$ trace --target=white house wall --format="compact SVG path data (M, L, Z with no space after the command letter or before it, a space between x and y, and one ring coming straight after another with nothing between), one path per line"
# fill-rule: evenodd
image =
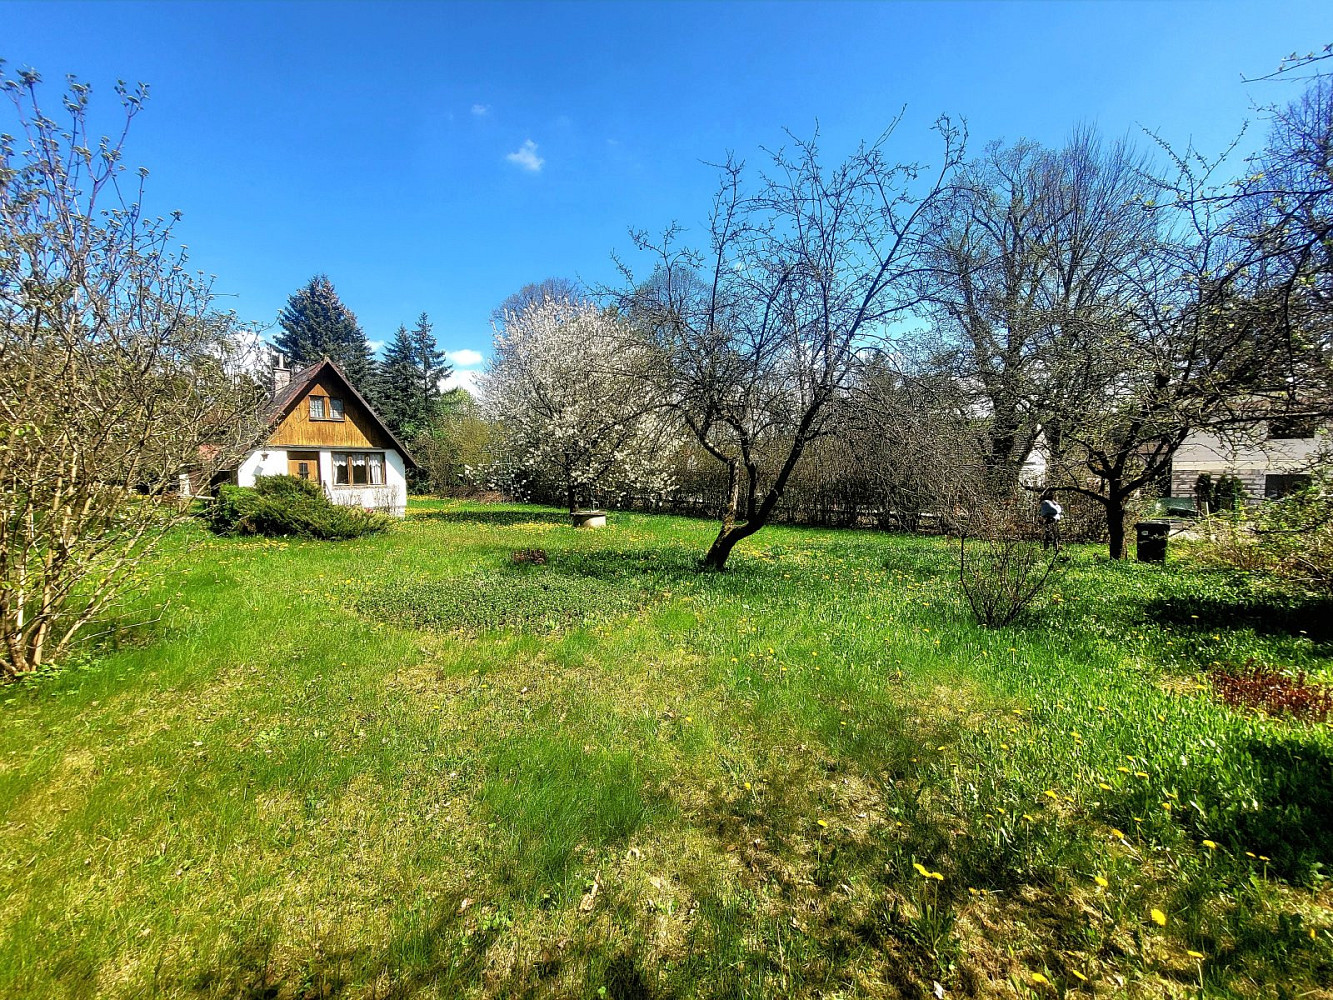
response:
M320 451L320 467L321 477L333 502L342 505L357 505L397 516L405 516L407 489L403 457L395 450L385 450L385 484L381 486L332 486L332 450Z
M237 484L243 487L254 487L256 476L286 475L289 469L286 449L273 449L271 450L256 450L247 454L237 471Z
M333 452L346 449L303 449L292 449L304 452L318 450L319 478L325 492L335 504L350 506L360 506L397 516L405 516L407 488L404 458L394 449L385 450L385 483L380 486L342 486L334 484ZM286 475L289 470L287 449L252 450L237 469L237 482L240 486L253 487L257 476Z

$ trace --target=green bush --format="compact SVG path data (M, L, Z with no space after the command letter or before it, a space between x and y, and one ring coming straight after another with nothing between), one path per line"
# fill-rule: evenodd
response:
M328 540L346 539L384 531L391 523L387 516L358 507L333 504L324 494L318 483L285 475L257 477L255 488L222 486L215 500L201 514L213 532L224 535L296 536Z
M1322 483L1284 498L1254 505L1250 522L1221 521L1211 526L1210 536L1201 553L1203 560L1210 565L1259 573L1309 591L1326 594L1333 593L1333 497Z

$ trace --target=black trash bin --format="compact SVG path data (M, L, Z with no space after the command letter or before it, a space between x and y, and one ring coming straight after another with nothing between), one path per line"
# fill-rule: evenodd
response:
M1165 562L1170 523L1164 520L1150 520L1136 523L1136 543L1137 557L1139 561L1161 563Z

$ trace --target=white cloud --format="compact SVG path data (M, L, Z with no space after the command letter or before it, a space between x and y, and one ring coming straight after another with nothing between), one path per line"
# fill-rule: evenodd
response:
M475 103L471 107L471 114L478 117L484 117L488 115L491 109L490 105Z
M367 343L372 353L377 353L385 346L386 342L381 340L369 340L368 338Z
M528 138L517 151L506 155L507 160L530 172L540 172L545 162L544 158L537 155L537 144Z
M481 353L470 349L461 349L461 350L446 352L445 357L452 364L462 368L473 368L481 364L485 359Z
M446 379L441 380L439 384L441 391L448 391L455 388L463 388L476 398L484 395L478 384L482 372L475 370L456 370Z

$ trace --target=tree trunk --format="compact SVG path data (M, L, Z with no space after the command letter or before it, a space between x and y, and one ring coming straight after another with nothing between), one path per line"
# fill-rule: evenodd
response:
M738 464L733 461L728 464L729 479L728 488L728 501L718 534L703 559L701 565L705 570L722 571L734 546L742 539L758 529L758 525L752 528L749 520L737 526L736 519L740 501L740 478Z
M567 500L569 511L572 515L578 509L576 492L574 484L571 482L567 484Z
M723 525L701 563L702 568L712 571L721 571L725 569L728 558L735 545L758 530L762 525L745 522L738 525Z
M1107 519L1109 542L1109 557L1114 560L1120 560L1126 558L1125 505L1125 497L1117 492L1111 492L1104 502Z

